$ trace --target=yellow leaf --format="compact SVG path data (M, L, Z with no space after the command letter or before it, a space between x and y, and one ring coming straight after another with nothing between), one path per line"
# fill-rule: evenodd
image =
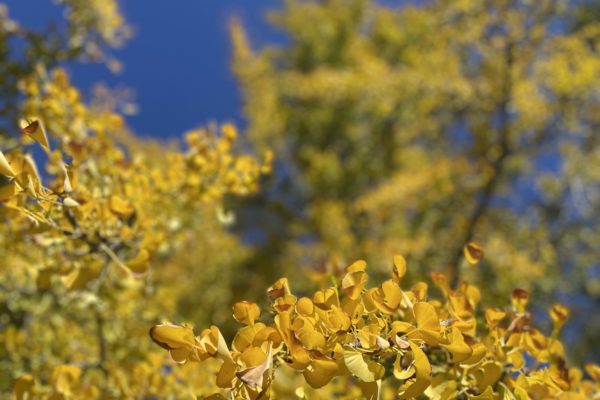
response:
M414 304L413 310L417 326L417 333L415 336L423 340L431 345L435 345L439 343L440 339L440 325L437 313L434 307L430 304L426 302L419 302Z
M248 325L252 325L259 318L260 314L260 309L256 303L247 301L242 301L234 304L233 309L233 316L235 320L241 323Z
M393 258L393 267L392 276L395 281L398 282L403 278L407 271L407 265L406 261L404 257L400 255L395 255Z
M419 347L410 340L409 344L413 354L413 365L416 371L415 377L410 379L400 387L399 395L404 398L410 398L420 396L427 388L431 381L431 366L427 357Z
M300 315L305 316L309 316L313 314L314 310L314 305L311 299L306 297L301 297L298 301L295 306L296 312Z
M354 300L360 297L362 291L366 284L368 277L364 271L359 270L354 272L348 272L344 277L342 281L342 288L345 293L349 298Z
M338 371L338 365L334 360L322 357L312 360L308 367L304 370L303 375L307 383L314 388L320 388L328 384Z
M362 392L363 397L362 398L366 400L377 400L380 398L382 381L378 380L374 382L364 382L360 381L357 383L360 388Z
M263 388L264 375L272 366L272 350L269 344L269 349L263 362L258 365L251 367L237 373L236 376L245 384L254 389L257 387Z
M201 334L200 345L204 350L212 356L216 356L224 360L231 360L233 359L225 341L218 327L212 325L209 329L205 329Z
M68 398L71 395L73 386L78 382L82 372L80 368L76 366L72 365L59 365L53 369L50 379L50 382L54 388L57 393L67 396Z
M22 133L30 137L43 147L48 153L50 150L49 142L46 133L43 122L39 119L34 119L33 121L21 120L20 124Z
M168 323L166 324L156 325L151 328L149 332L151 339L160 346L168 350L175 362L184 363L193 358L198 359L198 346L193 331L191 327L180 326Z
M473 351L471 347L465 342L463 335L457 327L452 327L452 330L449 336L449 344L442 345L452 354L452 362L459 363L467 359L472 355Z
M382 378L385 372L385 368L381 365L371 360L365 358L363 354L357 350L352 348L345 348L343 354L344 362L349 371L363 382L374 382Z
M4 153L0 150L0 174L11 178L16 176L15 172L8 161L5 157Z
M237 366L235 362L231 359L225 359L222 365L217 374L216 379L216 385L221 388L225 389L233 387L233 382L236 376L236 372Z

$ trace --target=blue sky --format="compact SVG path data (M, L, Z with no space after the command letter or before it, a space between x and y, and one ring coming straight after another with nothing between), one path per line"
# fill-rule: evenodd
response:
M281 40L281 35L267 24L264 17L265 11L277 7L279 0L122 0L123 13L135 30L135 35L123 49L112 52L126 67L120 75L114 75L104 65L84 64L75 64L68 66L73 82L87 94L95 83L102 82L111 87L127 87L134 90L140 110L138 114L128 118L129 125L140 135L167 137L179 136L187 130L211 121L221 122L234 121L239 124L243 123L240 94L229 66L230 48L227 30L227 22L231 16L239 16L247 27L254 44L261 45ZM7 0L11 17L30 28L45 27L49 22L61 19L61 9L51 0Z

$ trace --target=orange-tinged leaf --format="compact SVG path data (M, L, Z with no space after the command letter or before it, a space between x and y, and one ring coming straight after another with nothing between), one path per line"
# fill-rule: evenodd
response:
M282 296L291 294L289 287L288 278L281 278L272 285L272 286L267 289L267 295L272 298L277 298Z
M527 305L529 301L529 293L526 289L518 288L513 290L512 295L512 303L514 308L517 313L524 313Z

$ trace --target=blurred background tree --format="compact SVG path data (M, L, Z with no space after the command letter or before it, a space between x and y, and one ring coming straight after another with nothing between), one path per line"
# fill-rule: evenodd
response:
M575 310L568 338L574 358L600 359L595 332L600 328L600 316L594 312L600 304L600 264L598 222L600 215L600 152L598 131L600 98L600 23L589 15L585 3L548 0L427 1L412 5L391 6L368 0L335 0L309 1L288 0L269 19L286 34L286 42L254 51L240 21L232 21L233 67L243 89L248 138L260 148L273 147L277 155L275 172L264 190L243 204L239 230L257 245L248 267L263 274L311 274L318 282L338 273L348 260L363 258L376 270L387 271L392 254L403 254L419 276L438 270L476 283L497 299L515 287L530 288L542 302L564 301ZM473 239L484 246L484 263L470 269L462 255L463 244ZM308 267L290 272L288 265Z

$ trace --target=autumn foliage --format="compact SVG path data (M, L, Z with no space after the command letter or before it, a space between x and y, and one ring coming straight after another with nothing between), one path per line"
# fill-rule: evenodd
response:
M75 62L100 62L116 73L122 66L110 51L125 44L132 31L115 0L59 0L65 21L40 31L20 25L0 3L0 396L19 400L148 399L490 399L600 399L600 367L597 363L598 247L600 129L600 27L593 2L502 0L439 0L394 8L371 0L289 0L267 18L286 35L286 41L259 49L240 20L231 19L232 69L240 83L247 126L241 133L232 123L208 124L168 140L136 136L126 122L135 105L103 85L86 94L73 85L66 67Z
M296 383L295 393L298 398L314 398L310 388L319 389L332 384L329 396L343 398L416 398L423 395L431 399L468 399L595 398L600 394L600 367L590 364L586 368L592 379L586 381L581 370L568 367L565 362L565 350L558 336L568 316L568 310L558 303L549 312L554 326L548 336L536 328L531 314L527 309L530 294L521 288L513 290L511 306L480 309L481 291L475 286L463 282L456 290L450 287L445 275L437 273L431 276L437 296L429 294L430 288L426 282L419 282L403 290L407 266L403 257L395 256L390 278L377 287L367 288L366 262L359 260L347 267L340 283L315 292L311 297L298 297L292 294L288 280L282 277L266 291L272 301L267 317L260 318L261 312L256 303L244 301L233 305L233 318L244 326L238 330L229 348L217 326L212 326L196 336L191 327L166 324L154 326L150 331L151 338L169 352L174 361L181 363L215 358L223 361L214 381L218 387L231 390L233 398L279 398L275 381L300 372L308 385ZM217 394L213 398L228 398Z

